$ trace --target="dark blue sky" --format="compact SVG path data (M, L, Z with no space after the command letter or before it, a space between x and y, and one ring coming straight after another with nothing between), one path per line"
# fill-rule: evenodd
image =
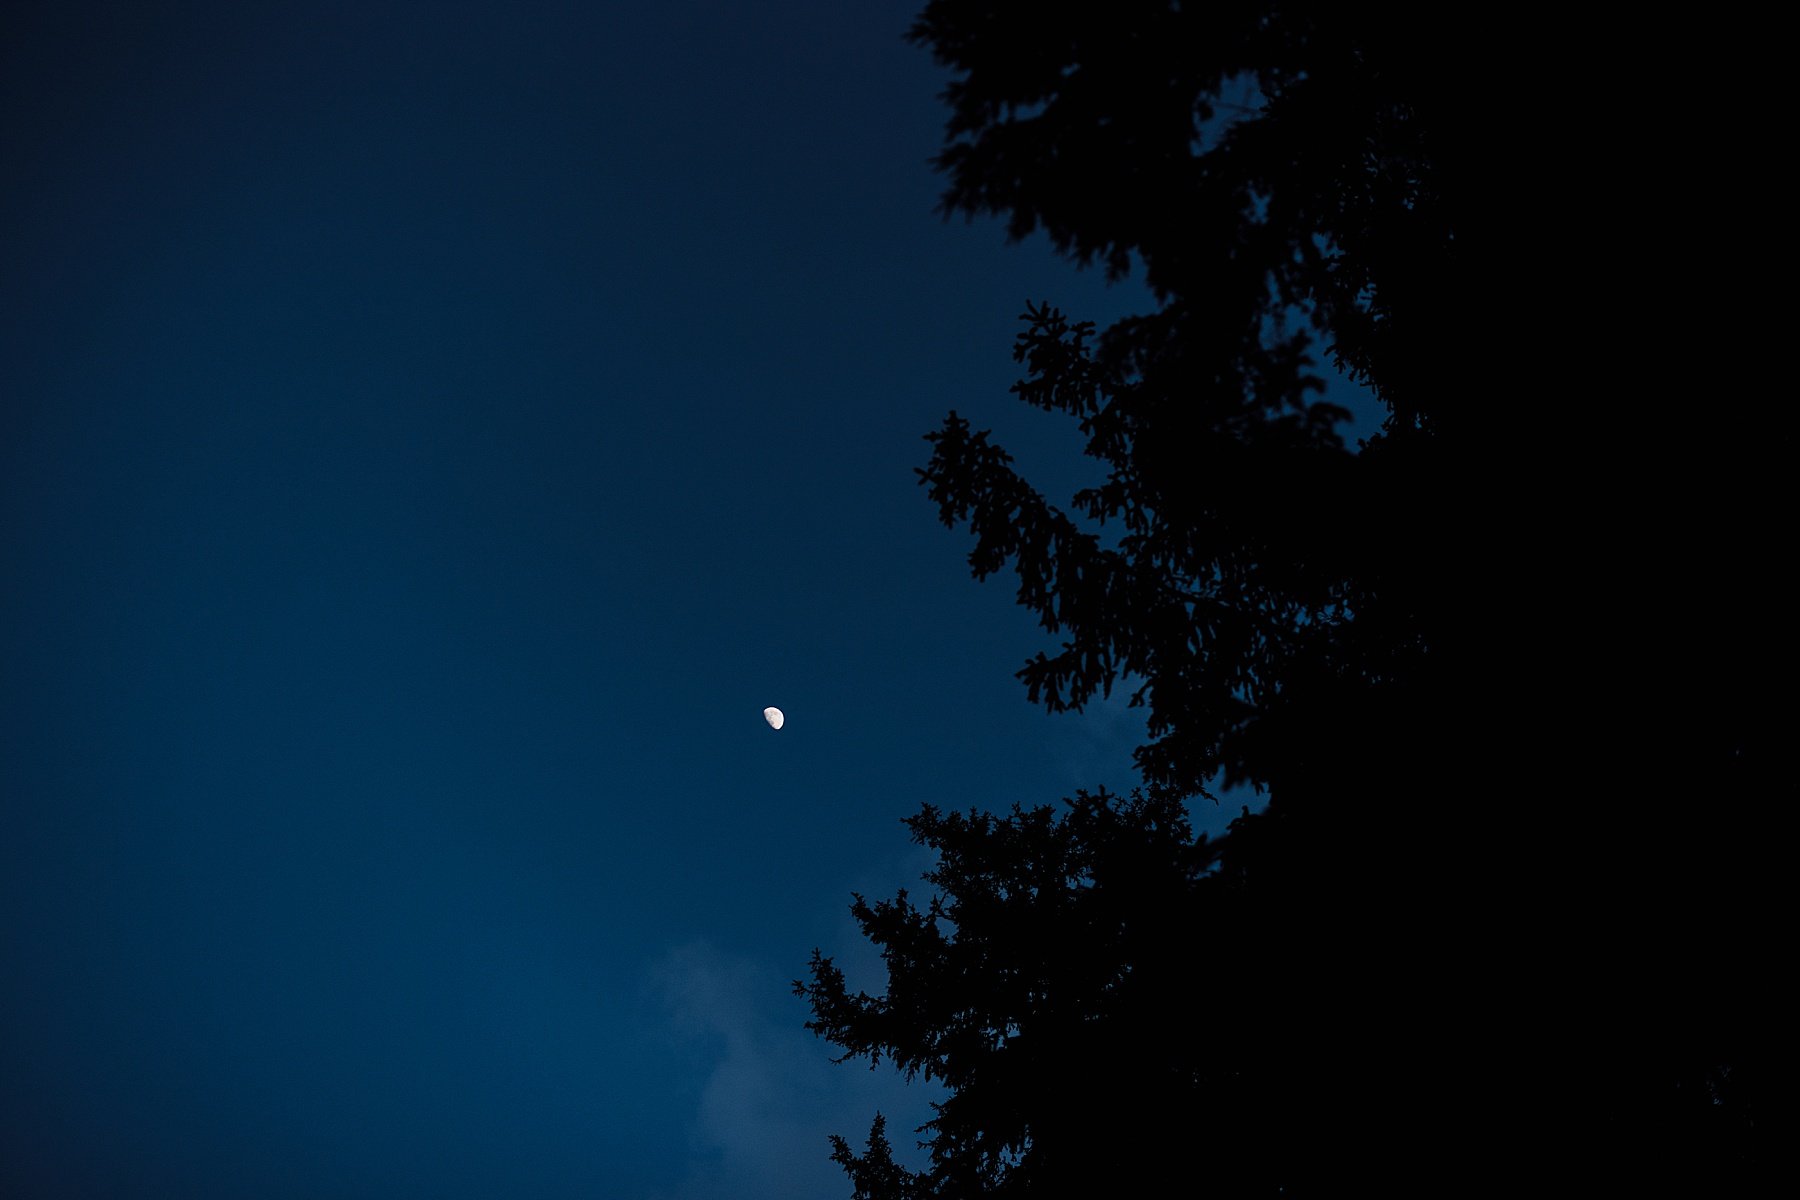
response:
M944 223L933 213L943 77L901 37L917 2L101 4L9 4L0 53L0 942L0 1193L18 1196L839 1198L824 1134L862 1135L876 1106L912 1124L924 1101L883 1074L831 1065L787 988L817 944L881 985L845 911L851 890L888 895L926 865L897 822L924 801L958 807L1050 802L1082 785L1126 786L1139 723L1119 704L1059 718L1031 708L1011 675L1039 638L1003 581L980 587L914 480L927 432L951 406L996 429L1033 477L1075 484L1074 432L1010 399L1010 344L1027 297L1105 320L1143 302L985 224ZM759 717L769 703L789 713L779 734Z

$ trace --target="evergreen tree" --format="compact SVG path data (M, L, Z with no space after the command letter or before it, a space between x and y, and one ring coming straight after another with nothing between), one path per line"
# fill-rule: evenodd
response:
M1430 34L1380 6L1131 1L1068 13L1004 0L932 0L911 34L950 68L946 211L1004 216L1018 237L1039 229L1075 260L1143 274L1159 304L1102 332L1047 305L1029 305L1017 347L1022 400L1076 419L1107 480L1058 507L1016 473L1004 449L952 412L921 475L944 523L972 530L974 574L1016 573L1019 598L1063 644L1020 671L1033 702L1076 707L1122 682L1148 710L1151 741L1137 752L1147 791L997 817L926 809L909 824L939 856L930 903L857 901L856 915L890 967L886 995L852 994L830 960L814 955L811 1026L843 1049L941 1080L951 1092L926 1132L932 1166L917 1176L894 1165L879 1127L862 1156L837 1145L861 1197L1076 1195L1188 1177L1209 1194L1308 1196L1361 1188L1438 1195L1509 1177L1610 1193L1648 1178L1725 1192L1751 1176L1772 1019L1768 719L1759 715L1761 631L1733 624L1768 588L1761 496L1732 478L1746 429L1723 421L1673 443L1589 409L1541 414L1518 396L1531 349L1494 316L1519 317L1507 264L1522 244L1495 206L1494 76L1451 54L1420 53ZM1570 483L1568 465L1650 445L1681 456L1683 511L1668 521L1657 474L1609 473L1591 496ZM1217 843L1193 836L1181 809L1220 780L1265 788L1270 803ZM1343 410L1321 399L1321 354L1370 390L1387 414L1380 431L1347 446ZM1653 658L1642 643L1646 610L1665 618ZM1654 536L1670 551L1660 571L1639 550ZM1517 346L1517 370L1498 370L1496 346Z

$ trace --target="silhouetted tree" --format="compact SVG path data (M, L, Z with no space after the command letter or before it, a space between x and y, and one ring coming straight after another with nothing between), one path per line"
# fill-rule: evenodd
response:
M921 907L906 894L870 905L858 896L853 912L869 937L882 946L890 978L885 996L852 993L832 960L814 954L812 983L799 989L815 1006L812 1027L847 1051L942 1083L950 1092L929 1124L932 1169L914 1174L895 1163L880 1123L860 1155L838 1138L834 1157L850 1171L859 1198L1107 1194L1120 1183L1200 1175L1217 1194L1271 1194L1287 1102L1260 1064L1272 1026L1238 1021L1236 1014L1265 1010L1278 997L1260 994L1270 980L1240 968L1249 897L1220 862L1220 846L1192 833L1183 806L1167 798L1079 794L1060 817L1047 807L1005 815L943 813L928 806L908 822L918 840L938 851L938 866L925 877L938 894ZM1207 967L1195 970L1192 934L1209 928Z
M1764 820L1770 721L1757 708L1772 671L1755 627L1769 583L1760 493L1733 476L1747 427L1730 419L1657 440L1642 420L1520 397L1546 380L1507 372L1498 312L1517 321L1519 236L1496 209L1497 177L1521 166L1494 137L1493 74L1419 47L1430 35L1377 5L1127 2L1078 13L997 0L932 0L911 34L950 68L946 212L993 213L1116 275L1141 268L1159 307L1100 333L1046 305L1027 307L1019 397L1076 419L1107 479L1060 509L1014 472L1004 449L951 413L921 474L945 524L970 526L976 576L1014 570L1020 600L1064 643L1020 671L1031 700L1062 709L1127 682L1150 715L1142 797L1078 797L1067 813L913 817L913 835L940 855L933 900L855 906L890 967L886 996L852 995L829 959L814 956L811 1026L844 1049L942 1080L951 1092L927 1131L933 1166L917 1177L894 1165L879 1128L864 1155L837 1148L862 1197L1081 1194L1186 1173L1221 1195L1319 1195L1358 1186L1437 1194L1512 1175L1557 1178L1556 1190L1619 1191L1642 1175L1725 1191L1751 1171L1774 1006L1767 926L1775 870ZM1387 410L1382 429L1349 448L1314 371L1315 340ZM1193 838L1180 807L1219 780L1267 788L1271 801L1217 844ZM1649 447L1676 457L1663 472L1600 469Z

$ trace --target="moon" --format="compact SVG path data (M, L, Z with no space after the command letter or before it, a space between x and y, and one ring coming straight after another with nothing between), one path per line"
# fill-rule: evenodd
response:
M763 709L763 715L768 724L775 730L780 730L784 724L785 718L781 710L773 706Z

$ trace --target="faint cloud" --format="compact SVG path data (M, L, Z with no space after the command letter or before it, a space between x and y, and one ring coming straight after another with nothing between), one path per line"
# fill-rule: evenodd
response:
M791 994L791 980L763 964L722 952L704 942L673 948L649 970L648 987L664 1013L670 1037L705 1073L690 1131L693 1164L680 1185L663 1200L844 1200L850 1189L842 1170L828 1161L828 1134L840 1133L860 1148L875 1111L887 1113L891 1131L909 1130L929 1116L928 1100L937 1093L921 1084L909 1087L886 1066L872 1073L863 1062L832 1063L833 1048L803 1028L806 1004ZM898 1148L912 1145L903 1134L894 1138Z
M1132 757L1135 749L1151 740L1147 729L1148 707L1131 707L1129 698L1142 681L1129 678L1114 686L1110 696L1095 696L1081 710L1052 714L1052 734L1047 741L1047 751L1058 765L1071 794L1077 789L1096 790L1102 786L1123 796L1143 784ZM1215 801L1195 796L1187 804L1194 831L1220 837L1245 808L1256 813L1266 806L1268 796L1244 785L1225 789L1214 784Z
M1135 749L1149 740L1146 727L1148 708L1130 706L1130 696L1140 682L1128 679L1114 686L1110 696L1095 695L1081 710L1050 714L1048 747L1072 792L1078 788L1094 791L1103 785L1112 792L1127 793L1141 782L1131 756Z

